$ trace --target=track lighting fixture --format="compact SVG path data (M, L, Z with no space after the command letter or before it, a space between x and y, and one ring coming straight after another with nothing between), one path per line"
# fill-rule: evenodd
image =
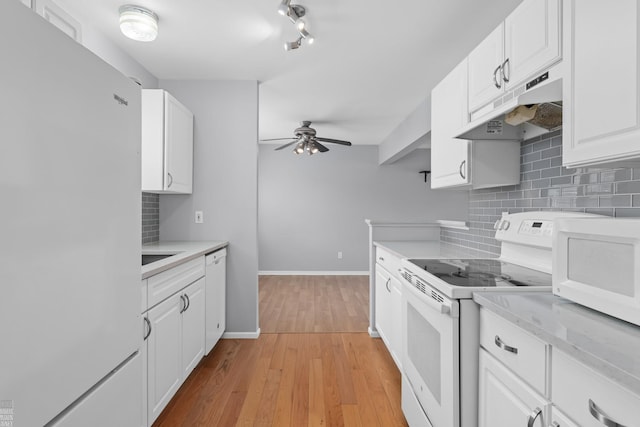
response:
M278 8L278 13L289 18L289 20L293 23L300 35L300 37L294 42L285 43L284 47L287 51L299 48L301 45L303 38L308 44L312 44L314 40L313 36L308 32L306 23L302 18L306 13L304 6L296 4L290 4L291 0L282 0Z

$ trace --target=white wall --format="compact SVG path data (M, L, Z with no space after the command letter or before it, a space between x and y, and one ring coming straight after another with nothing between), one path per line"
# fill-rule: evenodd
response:
M194 182L192 195L160 195L160 235L162 240L226 240L230 242L227 264L227 334L255 334L258 329L257 159L258 153L258 83L254 81L189 81L161 80L158 85L168 91L194 113ZM204 224L194 224L194 210L202 210L204 214Z
M392 220L468 219L468 191L431 190L418 171L430 168L430 150L416 150L408 156L391 165L378 166L378 146L359 146L345 147L328 144L331 151L311 156L293 154L290 150L274 151L275 145L261 145L259 151L259 254L261 272L280 271L368 271L368 229L364 219ZM343 259L337 259L337 251L343 252Z

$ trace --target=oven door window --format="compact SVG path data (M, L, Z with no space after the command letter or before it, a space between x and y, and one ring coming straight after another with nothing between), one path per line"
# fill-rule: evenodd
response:
M403 369L415 395L432 425L459 427L459 322L457 317L440 311L437 302L425 301L426 297L415 290L406 285L403 289L403 338L404 344ZM454 306L458 305L458 301L453 301ZM451 311L458 313L457 307Z

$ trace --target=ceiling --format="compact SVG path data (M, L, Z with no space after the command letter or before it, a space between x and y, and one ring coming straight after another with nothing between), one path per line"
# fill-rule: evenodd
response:
M217 0L131 0L131 4L143 6L155 11L159 17L159 36L151 43L135 42L124 37L118 29L118 8L128 0L56 0L60 5L86 25L92 25L160 79L259 80L259 135L260 139L288 137L301 120L311 120L319 136L349 140L355 144L379 144L423 101L433 86L512 10L521 0L408 0L400 2L373 0L292 0L306 7L309 32L315 36L315 44L287 52L283 48L284 41L294 41L298 35L292 23L276 12L280 0L221 1Z

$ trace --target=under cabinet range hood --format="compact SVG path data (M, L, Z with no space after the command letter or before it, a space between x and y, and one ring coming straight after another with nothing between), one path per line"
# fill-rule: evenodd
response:
M497 99L483 108L471 114L470 122L457 132L456 138L471 140L510 140L519 141L531 138L561 128L562 124L562 62L553 67L541 73L533 79L523 83L504 93Z

